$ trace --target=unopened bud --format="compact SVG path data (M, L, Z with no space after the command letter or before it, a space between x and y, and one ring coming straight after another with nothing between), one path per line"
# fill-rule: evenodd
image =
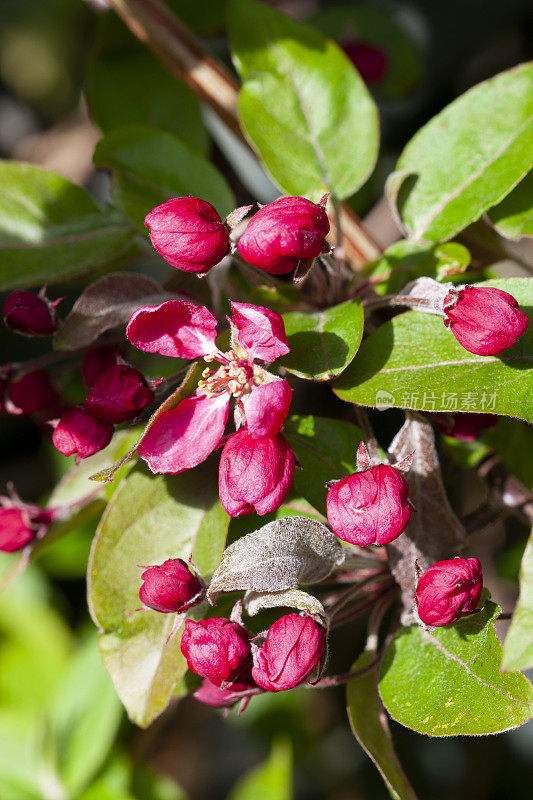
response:
M262 647L254 650L252 676L256 683L265 690L275 692L290 689L304 682L316 668L322 656L326 635L326 630L309 616L294 614L289 614L278 619L268 630L266 641Z
M193 197L172 198L151 210L145 219L145 224L150 230L151 243L167 262L178 269L188 272L199 273L206 272L222 260L229 250L229 231L216 210L209 202Z
M49 336L53 334L57 324L54 304L49 302L44 295L36 295L26 290L19 290L10 293L5 301L3 309L3 316L5 324L11 330L29 336Z
M113 435L114 429L112 424L99 419L89 412L82 408L73 408L66 411L61 417L53 433L52 440L54 445L59 452L66 456L76 454L77 460L86 458L100 451L108 445Z
M361 545L377 544L382 545L392 541L402 533L406 526L413 510L408 501L409 487L405 480L395 468L383 464L349 476L337 482L329 489L327 497L327 513L328 521L332 529L339 538L352 544Z
M440 561L429 567L418 581L415 598L420 619L424 624L432 626L445 626L453 623L462 617L476 612L483 586L482 568L478 559L474 558L465 559L457 557L453 559Z
M190 619L186 621L181 641L181 650L187 661L190 670L196 674L217 681L223 681L238 680L241 672L245 671L249 664L251 655L250 644L250 637L246 629L226 618L219 618L213 617L196 622Z
M250 220L238 243L238 251L245 261L271 274L282 274L292 271L300 260L313 259L321 253L324 241L330 227L324 205L314 203L302 197L283 197L261 208Z
M168 559L160 565L148 567L142 574L143 583L139 591L139 596L144 605L154 610L164 613L180 613L201 602L206 588L192 572L184 560L179 559Z
M454 288L449 291L444 300L443 320L445 325L452 333L459 343L469 352L483 356L496 355L512 347L528 328L529 320L526 314L519 310L518 301L510 294L494 287L479 287L466 285L462 288Z
M100 419L114 424L118 424L133 418L139 414L141 410L153 401L154 393L147 385L141 373L134 368L124 365L115 365L101 373L90 388L85 403L86 409Z

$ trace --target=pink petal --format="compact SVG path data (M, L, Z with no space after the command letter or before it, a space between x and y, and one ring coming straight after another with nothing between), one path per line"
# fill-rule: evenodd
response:
M198 306L191 302L177 299L164 302L157 306L146 306L138 309L131 317L126 330L127 337L134 346L141 350L166 356L187 358L191 359L208 354L215 349L216 327L216 320L206 307Z
M233 322L238 332L238 341L248 352L254 358L258 358L271 363L277 358L290 352L287 341L283 319L280 315L264 307L248 304L231 302Z
M152 472L176 474L196 466L205 460L217 446L223 434L229 411L230 395L225 393L212 398L197 396L184 399L176 408L162 414L152 425L144 435L138 449L139 455L148 465Z
M292 390L286 380L278 380L269 383L254 387L251 393L242 398L246 419L248 432L254 438L273 437L280 431L287 416L292 397Z

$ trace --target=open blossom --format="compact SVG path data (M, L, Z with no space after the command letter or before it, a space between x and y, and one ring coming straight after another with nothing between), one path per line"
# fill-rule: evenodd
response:
M150 230L151 243L167 262L178 269L188 272L199 273L206 272L222 260L229 250L229 230L214 207L206 201L195 197L181 197L168 200L151 210L145 219L145 224Z
M114 433L113 424L99 419L83 408L73 408L64 412L54 430L52 441L57 450L65 456L76 454L76 462L97 453L108 445Z
M327 194L318 205L303 197L283 197L262 207L250 220L238 243L238 251L245 261L271 274L282 274L292 271L300 261L317 257L325 245L325 239L330 227L325 208Z
M162 613L183 612L197 604L203 599L205 587L196 576L192 573L184 560L179 559L168 559L161 564L147 567L141 576L143 581L138 596L145 606Z
M326 638L326 630L309 616L294 613L281 617L268 630L266 641L262 647L253 649L253 662L252 677L258 685L267 691L274 692L291 689L305 681L317 666L321 658Z
M251 659L250 636L246 629L229 619L213 617L196 622L190 619L186 620L185 626L181 640L181 650L187 661L190 670L196 674L215 681L223 681L240 680L240 673L246 674Z
M337 482L329 489L327 497L327 517L331 528L340 539L357 545L386 544L398 537L406 527L412 512L408 499L409 489L408 484L396 469L388 465L382 464L351 475Z
M273 437L279 432L287 414L292 391L286 382L268 373L254 360L271 361L289 352L283 322L279 315L265 308L243 303L232 303L232 349L223 353L215 347L216 321L207 308L195 306L192 302L175 299L156 306L139 308L132 316L126 330L129 341L141 350L185 358L203 357L209 364L218 360L220 367L206 369L194 395L181 401L177 407L161 414L147 430L139 446L139 455L146 461L152 472L177 474L204 461L219 445L227 422L232 397L238 402L247 422L247 431L252 438Z
M415 601L417 605L419 618L424 624L435 626L445 626L453 623L462 617L476 612L483 586L482 568L478 558L457 558L437 562L428 568L419 580L416 588Z
M253 439L244 428L229 437L222 452L219 470L219 495L223 506L229 515L234 517L256 511L260 516L279 508L285 499L292 484L295 466L295 455L282 435L278 433L273 437Z
M483 356L496 355L513 346L528 328L529 320L526 314L519 310L518 302L511 294L493 287L479 287L467 285L461 288L454 288L449 291L444 300L443 320L445 325L452 333L459 343L469 352Z

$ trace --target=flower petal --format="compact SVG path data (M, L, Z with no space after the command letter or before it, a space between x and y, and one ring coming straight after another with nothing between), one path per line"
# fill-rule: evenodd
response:
M242 400L245 412L248 432L253 438L273 437L280 431L287 416L292 397L292 390L286 380L277 380L253 388L251 393L243 397Z
M126 330L127 337L134 346L141 350L166 356L187 358L191 359L208 354L215 349L216 327L216 320L206 307L198 306L191 302L177 299L164 302L157 306L147 306L139 308L131 317Z
M290 352L287 341L283 319L280 315L264 307L249 304L232 302L231 306L232 310L233 323L238 332L237 337L239 342L253 358L258 358L271 363L277 358Z
M230 396L226 393L212 398L197 396L184 399L176 408L164 413L155 421L142 438L138 450L140 457L145 460L152 472L176 474L196 466L205 460L216 448L223 434L229 411Z

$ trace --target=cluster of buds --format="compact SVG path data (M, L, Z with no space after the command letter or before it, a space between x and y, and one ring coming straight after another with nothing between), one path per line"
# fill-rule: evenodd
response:
M65 411L55 425L52 441L57 450L66 456L76 454L76 462L98 452L109 444L114 432L114 425L133 419L148 405L153 401L154 393L152 389L138 370L121 361L120 355L113 347L99 346L89 350L85 356L82 367L83 376L88 389L87 397L83 405Z
M290 272L302 261L311 261L322 253L329 253L331 249L325 240L330 228L325 208L328 195L324 195L318 205L302 197L284 197L264 206L252 216L237 245L238 252L246 262L271 274L281 274ZM145 224L149 229L152 244L167 262L178 269L203 275L224 258L233 248L230 239L230 230L250 208L236 209L224 222L214 207L202 199L191 197L181 197L169 200L153 209L145 218Z
M492 356L500 354L517 343L518 339L526 332L529 322L527 315L519 309L519 304L511 294L493 287L480 287L467 285L451 289L444 298L443 307L443 320L445 325L452 333L458 342L469 352L482 356Z
M164 412L154 421L141 440L138 451L153 473L176 474L201 464L222 442L232 399L236 402L235 413L237 427L245 426L227 439L220 462L219 483L220 498L227 512L233 516L254 512L264 514L277 509L287 495L293 479L296 458L280 432L288 412L292 391L287 382L268 372L258 361L270 363L289 352L283 321L279 315L265 308L243 303L232 303L232 347L224 353L216 347L216 320L209 311L190 302L176 299L158 305L139 308L131 317L126 333L130 342L142 351L183 358L203 358L209 365L218 362L218 368L206 367L194 395L181 401L176 408Z
M406 481L400 473L400 467L405 470L410 464L410 459L404 464L395 467L383 464L372 467L364 444L361 443L358 453L358 466L360 470L340 480L328 483L327 506L327 515L330 526L336 535L342 540L359 546L388 544L403 533L414 510L408 499L409 487Z
M34 541L46 535L52 522L57 518L57 510L42 508L36 505L23 502L14 491L12 487L8 487L10 496L0 496L0 550L6 552L14 552L22 549Z

